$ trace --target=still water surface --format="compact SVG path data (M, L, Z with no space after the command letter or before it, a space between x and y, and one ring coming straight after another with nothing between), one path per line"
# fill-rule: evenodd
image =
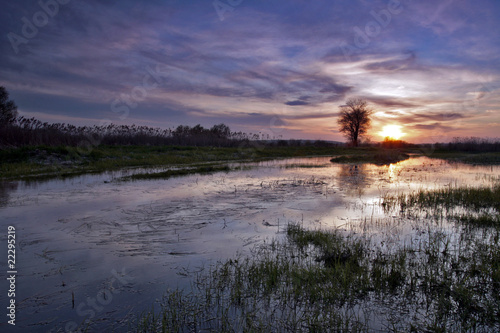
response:
M115 327L126 331L126 321L152 306L168 288L188 288L192 275L206 268L211 261L224 259L240 253L245 254L253 245L282 236L287 223L302 223L309 228L340 228L370 219L389 218L380 206L381 198L385 195L449 186L472 186L491 185L500 179L500 166L472 166L421 157L386 166L367 164L332 164L325 158L305 158L231 165L239 170L208 175L193 175L162 180L124 181L119 178L141 170L127 170L97 175L85 175L69 179L40 182L0 182L0 213L2 244L6 244L8 225L16 227L16 327L7 326L4 313L0 331L19 331L46 332L69 331L89 318L93 321L90 331L99 331ZM0 292L0 305L6 310L8 285L5 281ZM0 259L2 269L7 267L7 251Z

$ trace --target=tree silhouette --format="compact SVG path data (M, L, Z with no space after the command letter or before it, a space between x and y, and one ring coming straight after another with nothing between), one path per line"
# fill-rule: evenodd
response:
M15 103L11 100L9 100L9 95L4 86L0 86L0 127L2 127L12 123L16 120L18 114L17 111L17 107Z
M371 117L373 110L369 108L367 102L361 99L350 99L345 103L347 104L340 107L340 118L337 120L340 127L339 131L343 133L354 147L358 146L360 137L364 135L368 130L371 124Z
M210 132L218 138L226 139L229 138L231 133L230 128L226 125L222 123L220 124L214 125L210 130Z

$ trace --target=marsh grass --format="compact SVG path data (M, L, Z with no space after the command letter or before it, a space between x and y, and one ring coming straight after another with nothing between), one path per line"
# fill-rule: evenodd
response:
M204 165L200 166L192 167L188 168L172 169L160 172L148 173L140 173L129 176L123 177L122 176L121 180L133 180L156 179L167 179L171 177L182 176L192 174L209 174L217 172L228 172L232 170L228 165Z
M447 217L459 221L479 226L500 226L500 185L498 184L491 187L460 187L456 188L450 187L433 190L422 190L412 193L395 195L387 194L382 199L382 206L387 212L399 209L399 212L408 216L420 216Z
M402 161L408 159L410 156L402 151L393 149L373 149L375 150L366 151L362 154L345 155L333 157L330 162L337 163L371 163L379 165L385 165Z
M346 147L326 147L311 145L285 146L271 146L258 143L237 148L233 147L154 146L137 145L115 146L100 145L95 147L83 148L68 146L30 146L18 148L0 149L0 179L44 179L58 177L69 177L89 173L96 173L127 168L179 166L186 166L199 163L220 163L234 161L259 161L283 158L314 156L334 156L331 162L340 163L374 163L380 165L395 163L410 157L402 150L371 147L350 148ZM500 164L500 153L471 154L451 152L436 152L429 156L478 164ZM309 167L304 164L299 167Z
M316 164L289 164L284 167L284 168L288 169L301 168L324 168L330 166L327 164L318 165Z
M283 239L269 242L254 248L251 254L219 262L194 276L190 291L174 290L167 292L157 312L151 311L144 314L137 320L137 332L192 332L197 331L220 332L400 332L455 332L459 331L490 332L500 330L500 230L494 228L470 229L458 226L452 231L429 226L426 231L414 235L410 241L384 246L385 240L378 240L366 234L358 234L337 230L307 230L297 224L290 224Z
M276 147L270 146L242 147L238 148L226 147L157 146L105 146L101 145L87 150L66 146L56 147L44 146L26 147L0 150L0 179L11 179L46 178L77 175L85 173L94 173L117 170L124 168L167 167L194 166L201 163L215 163L220 164L232 161L259 161L290 157L321 156L344 153L349 150L339 147L294 146Z

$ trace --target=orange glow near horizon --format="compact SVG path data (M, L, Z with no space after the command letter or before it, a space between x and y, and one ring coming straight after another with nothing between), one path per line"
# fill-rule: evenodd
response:
M390 139L394 140L398 140L406 134L402 132L402 126L398 125L387 125L385 126L384 126L382 131L378 132L380 133L378 134L384 138L388 137Z

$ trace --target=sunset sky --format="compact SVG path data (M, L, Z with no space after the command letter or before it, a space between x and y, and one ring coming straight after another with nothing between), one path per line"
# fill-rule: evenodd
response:
M197 1L155 0L147 1L89 0L44 0L40 1L3 1L0 16L0 85L5 86L18 106L19 114L45 121L89 125L109 122L171 128L181 124L210 126L223 122L233 130L268 134L272 137L344 141L336 123L340 106L349 98L365 98L375 111L370 137L374 141L382 140L380 133L385 125L400 125L404 140L412 142L443 142L457 136L500 137L500 1L496 0L383 0L308 1L304 0L209 0Z

